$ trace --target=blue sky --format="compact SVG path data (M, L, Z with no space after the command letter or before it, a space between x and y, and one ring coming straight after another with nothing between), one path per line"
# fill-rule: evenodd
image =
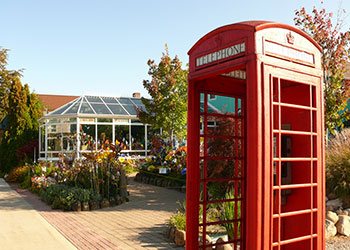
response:
M143 79L149 79L147 61L149 59L159 60L164 50L164 45L168 44L171 56L177 55L185 65L188 61L187 52L195 42L208 32L220 26L246 20L270 20L293 25L294 10L304 6L311 12L313 5L320 6L320 0L247 0L243 1L231 0L216 1L210 0L175 0L171 1L159 0L130 0L126 1L110 0L0 0L0 21L2 25L0 35L0 46L9 49L9 69L24 69L23 81L28 84L36 93L77 95L88 94L111 96L128 96L137 91L148 96L142 85ZM337 12L340 4L350 15L350 0L325 0L324 7L329 11ZM344 27L350 29L350 20L348 16Z

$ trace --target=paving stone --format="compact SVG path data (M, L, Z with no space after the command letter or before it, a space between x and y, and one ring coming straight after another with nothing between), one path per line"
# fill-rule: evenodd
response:
M64 212L56 210L52 210L35 195L25 190L19 191L35 208L39 210L41 215L63 235L79 249L119 249L123 250L134 249L181 249L167 239L164 233L166 229L168 220L178 207L177 201L183 202L186 194L164 188L135 182L130 178L128 188L130 195L130 201L119 206L86 212Z

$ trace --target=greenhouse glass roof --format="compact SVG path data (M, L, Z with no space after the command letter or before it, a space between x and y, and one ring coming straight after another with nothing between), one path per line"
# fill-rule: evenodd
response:
M91 96L82 96L64 105L49 113L47 116L66 115L78 115L82 114L87 115L102 115L127 116L137 116L137 108L144 109L144 106L139 98L119 97L113 97Z

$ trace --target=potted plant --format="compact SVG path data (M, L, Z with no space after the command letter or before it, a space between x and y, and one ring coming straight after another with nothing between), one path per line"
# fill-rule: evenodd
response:
M95 210L101 208L99 207L101 199L101 195L97 193L91 193L90 195L90 199L89 203L90 207L90 210Z
M88 211L89 209L90 191L86 189L80 188L76 188L75 191L75 195L77 202L73 204L73 210L76 211ZM79 208L80 205L80 210Z

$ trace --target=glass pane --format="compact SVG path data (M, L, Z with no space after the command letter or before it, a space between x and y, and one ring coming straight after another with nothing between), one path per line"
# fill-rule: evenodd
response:
M48 133L56 133L57 131L57 125L49 125L47 128Z
M143 126L131 126L131 133L132 139L131 137L132 143L132 150L142 150L146 147L144 147L145 143L145 127Z
M203 113L205 112L204 108L205 96L203 93L200 93L200 112Z
M225 138L219 137L215 137L217 138L208 138L207 155L213 157L242 157L243 155L242 148L242 144L240 139Z
M97 122L106 123L112 123L113 119L111 118L97 118Z
M81 106L80 113L87 114L94 114L94 112L91 108L89 104L85 102L83 102Z
M134 105L123 105L123 107L127 110L130 115L137 115L136 106Z
M61 135L59 134L49 134L47 142L48 142L48 151L61 151L62 147L61 142Z
M57 118L50 118L48 121L48 123L52 124L56 123L60 123L61 120Z
M74 135L70 134L63 134L63 150L66 151L71 151L76 150L76 137Z
M96 133L95 128L96 130L96 125L84 124L80 126L81 136L81 150L95 150L95 137Z
M207 100L208 109L208 113L228 114L235 114L235 98L225 96L213 95L209 94Z
M240 199L241 197L241 182L239 181L223 182L217 182L211 181L206 184L207 193L207 200L215 201L216 200L229 199L233 199L227 196L232 193L234 197L232 198Z
M111 97L101 97L106 104L118 104L118 103L115 98Z
M280 79L281 83L281 91L280 89L281 101L283 103L287 103L306 106L310 106L310 85L297 82L289 81L288 80Z
M114 105L111 104L107 105L112 112L117 115L128 115L126 111L118 104Z
M65 105L53 112L50 114L61 114L72 104L69 104Z
M239 168L239 161L229 160L208 160L207 163L207 178L229 178L240 177L240 169L237 173L235 177L235 167ZM235 166L235 162L236 164L238 166Z
M106 149L112 142L112 125L98 125L98 149Z
M40 129L41 133L41 139L40 137L41 141L40 139L41 145L40 151L41 149L41 151L45 151L45 127L41 127Z
M211 116L207 116L207 133L208 135L227 136L240 136L241 124L241 118L225 117ZM237 131L237 133L235 133L235 128ZM237 121L237 125L235 124ZM237 126L237 128L234 127Z
M102 99L101 101L100 97L96 96L86 96L86 99L90 102L98 103L102 103Z
M148 150L150 150L152 146L152 140L155 136L159 137L160 133L160 130L158 129L154 129L150 126L147 126L147 138L148 146Z
M91 105L97 114L112 114L108 109L105 104L94 104L92 103Z
M137 105L138 106L143 106L143 104L141 100L142 99L131 99L133 103Z
M76 118L61 118L61 122L65 123L76 122Z
M129 140L130 142L129 133L129 125L115 125L115 145L120 145L120 143L123 150L129 149Z
M130 100L130 98L117 98L119 102L123 105L125 104L128 105L133 105L133 104Z
M80 102L78 102L76 103L65 112L65 114L75 114L77 113L79 108Z

